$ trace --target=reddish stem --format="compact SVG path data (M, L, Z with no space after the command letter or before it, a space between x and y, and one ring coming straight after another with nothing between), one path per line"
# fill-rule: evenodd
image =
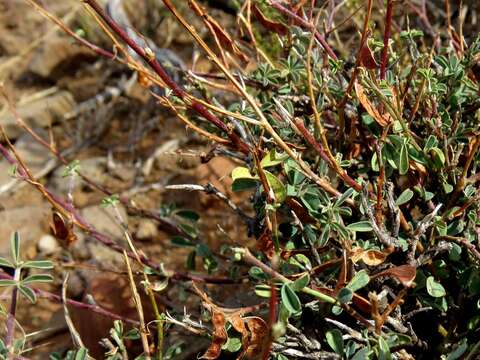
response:
M317 151L324 161L326 161L329 166L341 177L346 184L353 188L357 191L361 191L361 185L348 175L345 170L341 169L337 169L337 166L335 166L325 152L322 146L306 128L301 120L297 120L295 123L298 129L302 134L306 141Z
M317 30L314 25L308 22L296 14L279 3L275 1L271 1L271 5L280 12L294 20L296 24L308 29L314 33L315 37L323 47L325 51L332 59L336 60L338 59L336 55L328 44L325 39Z
M385 79L386 71L388 60L388 47L389 41L391 34L391 30L393 10L393 6L394 0L387 0L387 7L385 21L384 40L384 44L382 52L381 63L380 75L380 79Z
M105 316L117 320L122 320L122 321L136 325L138 325L138 321L128 318L126 318L111 312L97 305L93 305L69 299L66 299L67 304L80 308L86 309L91 311ZM31 288L37 296L45 298L57 302L62 303L62 299L61 296L42 290L34 288ZM13 279L10 275L0 272L0 279Z

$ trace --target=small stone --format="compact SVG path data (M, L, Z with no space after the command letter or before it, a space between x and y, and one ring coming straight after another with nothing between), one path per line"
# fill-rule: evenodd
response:
M155 238L158 234L158 229L156 223L151 220L145 219L140 221L136 234L137 239L140 240L149 240Z
M73 43L69 37L58 35L47 37L47 41L42 46L38 48L34 54L31 62L29 65L29 69L32 73L44 78L53 77L57 77L60 70L65 70L69 64L73 63L77 60L83 58L91 57L93 54L84 48Z
M19 116L31 127L41 127L45 128L57 120L62 118L64 114L73 110L75 106L75 102L71 93L55 88L51 88L35 94L27 98L21 100L15 104ZM14 139L20 136L25 131L19 127L14 116L9 109L7 105L0 110L0 124L4 126L7 136Z
M59 245L58 242L54 236L48 234L44 234L40 239L37 244L37 248L39 252L43 255L50 255L54 253L59 249Z

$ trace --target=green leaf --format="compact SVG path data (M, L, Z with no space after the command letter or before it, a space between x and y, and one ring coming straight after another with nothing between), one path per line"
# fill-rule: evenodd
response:
M15 264L18 264L20 259L20 237L18 232L16 231L15 231L12 236L11 239L11 248L12 258Z
M5 267L11 268L15 268L14 264L13 264L8 260L2 257L0 257L0 266Z
M383 337L379 337L378 342L378 360L390 360L392 359L390 349L388 344Z
M468 348L468 343L466 338L462 339L459 345L449 354L448 355L447 360L456 360L460 358L465 352Z
M236 337L229 337L227 341L222 347L222 349L233 353L238 351L241 349L242 345L241 339Z
M22 284L20 285L25 285L33 283L42 283L51 282L53 281L53 277L51 275L47 274L35 274L27 277L20 282Z
M250 173L249 169L245 167L238 167L232 170L231 176L233 181L240 179L258 179L258 177L254 176Z
M349 303L352 300L353 296L353 291L349 288L346 287L341 289L340 290L337 295L337 298L340 303L345 304Z
M438 142L434 135L430 135L427 140L424 147L424 151L427 152L438 144Z
M191 221L194 222L198 221L200 217L195 211L189 210L180 210L175 213L176 215Z
M258 180L252 179L248 179L244 178L246 179L239 179L235 180L232 184L232 191L235 192L239 192L254 189L257 185L258 184Z
M278 154L275 149L273 149L269 151L269 153L261 160L260 165L263 169L264 168L270 167L278 165L282 163L288 158L288 154Z
M285 307L290 313L295 314L300 312L301 310L301 304L299 299L297 295L294 290L293 290L289 284L283 284L281 290L281 298L283 303Z
M271 173L267 171L264 171L267 181L273 192L275 196L276 202L279 203L283 202L286 198L286 188L283 184L276 176Z
M352 360L369 360L371 359L370 354L371 356L372 352L369 348L365 347L356 352L358 353L356 353L353 357Z
M330 226L329 224L325 224L323 228L320 236L318 245L321 246L327 245L326 244L330 235Z
M107 208L116 206L119 202L119 195L115 194L113 194L109 196L102 199L101 203L101 207L103 208Z
M358 221L360 222L353 223L348 225L347 228L348 229L354 232L368 232L372 231L372 227L369 221Z
M351 280L347 286L348 288L354 292L364 287L368 284L370 279L368 274L367 274L366 270L362 270L358 272L357 272L353 278Z
M250 277L257 280L266 280L267 278L266 274L264 272L260 267L254 266L250 268L248 272Z
M178 246L181 247L191 247L196 245L183 237L179 236L173 236L171 240L172 245Z
M355 191L353 188L349 188L336 200L335 205L337 207L341 206L354 192Z
M86 348L82 347L76 352L75 356L75 360L83 360L87 359L88 354L88 350Z
M255 292L257 296L265 298L270 298L271 296L271 290L269 285L266 285L262 284L260 285L256 285L255 288Z
M52 262L47 260L40 260L36 261L26 261L26 262L22 264L22 268L27 268L46 269L53 269L53 267L54 267Z
M21 294L23 294L30 302L35 303L36 303L36 297L35 293L31 288L21 285L19 285L18 288Z
M0 287L3 287L15 285L18 283L14 280L12 279L0 279Z
M437 298L442 297L446 295L446 292L444 288L440 283L435 280L433 276L429 276L426 281L426 285L428 294L433 297Z
M407 188L407 189L403 191L397 199L395 203L399 206L409 202L413 196L413 191Z
M307 273L296 280L291 284L292 289L295 291L299 291L306 287L309 283L310 281L310 277L308 273Z
M339 329L334 329L326 332L326 340L328 344L332 349L334 352L340 355L343 355L344 344L342 336L342 334Z
M197 236L197 229L193 226L183 223L184 224L178 224L178 227L182 229L186 234L192 238L196 238Z
M433 147L430 151L435 168L441 168L444 166L445 162L445 156L444 152L440 149L436 147Z
M399 167L398 165L400 175L404 175L408 173L409 167L409 159L408 148L406 144L404 144L401 148L400 152Z

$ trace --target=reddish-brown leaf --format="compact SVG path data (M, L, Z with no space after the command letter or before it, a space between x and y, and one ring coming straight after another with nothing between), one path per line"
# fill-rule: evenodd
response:
M256 245L258 250L262 252L268 259L272 259L275 253L275 250L271 232L267 229L265 229L265 230L258 240Z
M396 278L399 281L406 287L410 287L415 279L416 275L416 267L409 265L403 265L395 267L383 271L374 275L374 277L379 277L383 276L392 277Z
M52 215L52 219L51 228L54 235L60 241L63 246L69 247L76 242L77 238L73 230L73 222L66 220L60 212L54 211Z
M369 69L373 70L378 68L378 65L376 61L370 48L368 47L368 43L365 43L360 52L360 64L367 69Z
M248 348L249 342L249 332L246 327L245 324L244 320L240 315L240 313L235 313L233 314L228 316L228 321L238 333L240 333L242 337L242 345L244 350Z
M268 30L272 32L274 32L282 36L287 34L288 30L288 28L283 24L282 23L273 21L267 18L258 8L255 4L252 4L252 11L254 15L257 19L262 25L264 27Z

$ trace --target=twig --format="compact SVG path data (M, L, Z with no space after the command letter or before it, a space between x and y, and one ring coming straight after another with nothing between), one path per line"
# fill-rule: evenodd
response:
M388 51L390 36L392 20L394 0L387 0L387 9L385 19L384 43L382 51L381 59L380 78L381 80L385 79L386 70L388 61Z
M299 25L303 27L308 29L314 33L315 37L320 43L326 52L332 59L336 60L338 59L336 55L328 44L323 36L316 30L315 25L308 22L290 10L286 8L278 2L274 0L270 0L270 4L276 9L293 20Z
M134 325L138 325L138 321L128 318L122 316L111 312L99 306L81 302L67 298L65 301L69 305L79 308L91 311L98 314L102 315L115 320L120 320ZM47 291L35 288L32 289L38 297L45 298L49 300L57 302L62 304L62 297ZM12 279L12 277L6 273L0 272L0 279Z
M12 353L14 352L10 348L13 342L15 330L15 321L16 311L18 296L18 287L16 283L13 287L12 292L10 306L7 316L6 326L5 347ZM13 280L18 283L20 279L21 273L21 268L15 268Z
M201 191L208 194L212 194L221 200L231 208L246 224L250 231L254 225L255 219L249 216L242 210L231 200L224 194L220 191L213 185L213 184L209 183L205 186L194 184L183 184L169 185L165 187L166 189L173 190Z
M234 249L242 255L242 259L247 263L251 264L251 265L260 267L265 273L269 275L273 278L279 280L283 283L291 283L292 281L287 278L279 273L256 258L255 258L247 248L238 248ZM308 287L304 287L301 291L305 293L315 297L320 300L329 303L334 304L338 301L332 297L315 290Z
M476 248L477 247L465 238L446 235L442 235L444 236L438 236L437 239L445 240L447 241L451 241L463 246L468 249L471 253L477 260L478 261L480 261L480 251Z
M145 325L143 309L141 300L134 280L128 255L124 250L124 257L128 272L131 288L133 294L133 298L136 306L139 318L140 326L140 335L144 352L144 356L147 360L151 360L150 352L147 335L148 335L148 331Z

